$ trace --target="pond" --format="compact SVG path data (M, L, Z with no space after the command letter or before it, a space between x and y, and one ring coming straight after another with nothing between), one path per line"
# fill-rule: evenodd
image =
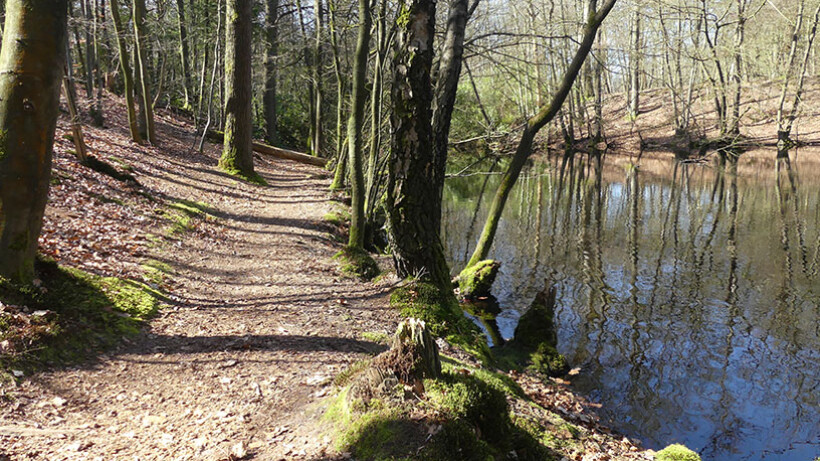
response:
M682 164L670 161L642 161L637 169L629 162L604 159L602 168L592 168L579 158L562 169L559 160L529 169L511 195L489 257L503 263L493 290L503 310L496 320L501 336L511 338L518 319L539 292L550 286L557 290L558 349L581 373L572 379L574 389L603 406L598 412L607 424L657 450L678 441L701 453L704 460L813 460L820 452L820 165L793 161L790 170L775 171L772 161L748 162L724 170L712 164ZM470 256L500 177L495 174L449 178L445 192L442 235L453 268L461 268Z

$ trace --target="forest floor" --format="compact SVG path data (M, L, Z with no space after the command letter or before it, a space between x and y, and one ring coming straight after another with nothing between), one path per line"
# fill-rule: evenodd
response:
M217 170L218 146L206 143L203 154L195 150L194 130L189 121L162 110L157 115L159 147L138 146L129 140L120 100L110 97L106 101L106 128L85 128L85 139L93 155L131 173L140 184L122 182L80 166L72 154L67 121L61 117L55 145L54 173L40 250L60 263L100 275L140 279L165 292L171 301L137 335L101 354L93 353L81 362L42 369L5 384L0 393L0 460L135 460L336 459L347 455L334 452L330 434L322 423L323 397L333 393L333 377L354 363L384 350L383 340L394 331L400 316L388 307L388 292L400 281L389 275L371 283L341 276L332 256L343 247L338 238L345 230L324 220L325 214L345 208L327 192L328 176L323 169L279 160L256 159L257 170L270 187L247 184ZM587 405L569 390L567 381L557 380L545 387L521 375L520 381L539 403L553 407L596 434L568 453L566 459L651 459L651 454L598 426ZM168 275L159 282L150 269L160 267Z

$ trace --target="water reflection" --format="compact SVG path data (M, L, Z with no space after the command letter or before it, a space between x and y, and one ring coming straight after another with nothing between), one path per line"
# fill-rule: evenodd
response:
M613 419L613 425L656 448L678 441L700 451L706 460L810 460L820 455L820 323L820 300L817 287L820 260L820 172L801 170L797 162L774 169L770 165L750 166L728 162L726 168L676 163L609 166L594 159L569 158L534 167L511 196L490 257L504 262L494 290L502 309L496 323L502 336L509 339L521 314L548 280L558 288L557 326L559 350L584 371L574 383L579 390L604 404L602 417ZM482 224L488 207L486 193L498 186L496 175L450 179L446 192L444 236L454 267L462 267L472 248L476 227Z

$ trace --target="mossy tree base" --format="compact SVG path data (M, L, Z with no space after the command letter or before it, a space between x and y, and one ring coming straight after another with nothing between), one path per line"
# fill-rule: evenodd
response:
M555 377L565 375L570 369L564 356L556 351L557 337L553 319L556 302L556 291L554 287L549 287L548 289L538 294L529 309L521 316L513 337L498 354L514 366L526 366L535 371L542 374Z
M0 364L3 368L12 366L22 369L33 369L42 364L58 362L71 362L88 357L89 352L101 350L114 345L123 337L136 334L142 322L156 313L161 303L167 300L161 293L140 282L109 277L101 277L75 269L62 267L51 261L38 261L36 265L37 274L41 283L37 286L21 286L0 280L0 299L8 307L0 316L0 340L8 340L8 345L0 354ZM38 315L23 313L24 308Z
M699 455L685 446L680 444L673 444L656 453L655 457L656 461L702 461Z
M350 277L357 277L366 280L371 280L380 274L380 270L375 260L363 249L348 246L335 255L333 259L340 263L340 269L343 274Z
M260 175L253 171L247 172L234 168L224 166L220 165L220 169L224 172L230 175L249 183L261 186L269 186L265 179L260 176Z
M466 267L459 275L456 279L459 289L459 293L462 298L469 300L488 297L491 296L491 289L500 268L500 263L493 260L483 260L474 265Z

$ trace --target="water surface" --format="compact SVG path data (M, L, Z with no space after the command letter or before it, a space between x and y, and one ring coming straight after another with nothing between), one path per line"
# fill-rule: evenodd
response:
M572 382L576 389L604 406L599 412L610 425L656 449L678 441L700 452L705 460L811 460L820 455L820 176L820 167L793 162L791 171L776 172L769 161L724 171L711 165L687 165L670 162L643 162L640 168L609 165L605 158L603 168L593 168L577 160L561 172L560 163L533 168L512 192L490 256L504 263L493 290L503 309L497 320L502 336L510 338L520 315L544 287L555 286L558 294L557 322L560 352L583 371ZM445 193L443 236L453 267L462 268L473 248L499 176L477 175L449 180Z

